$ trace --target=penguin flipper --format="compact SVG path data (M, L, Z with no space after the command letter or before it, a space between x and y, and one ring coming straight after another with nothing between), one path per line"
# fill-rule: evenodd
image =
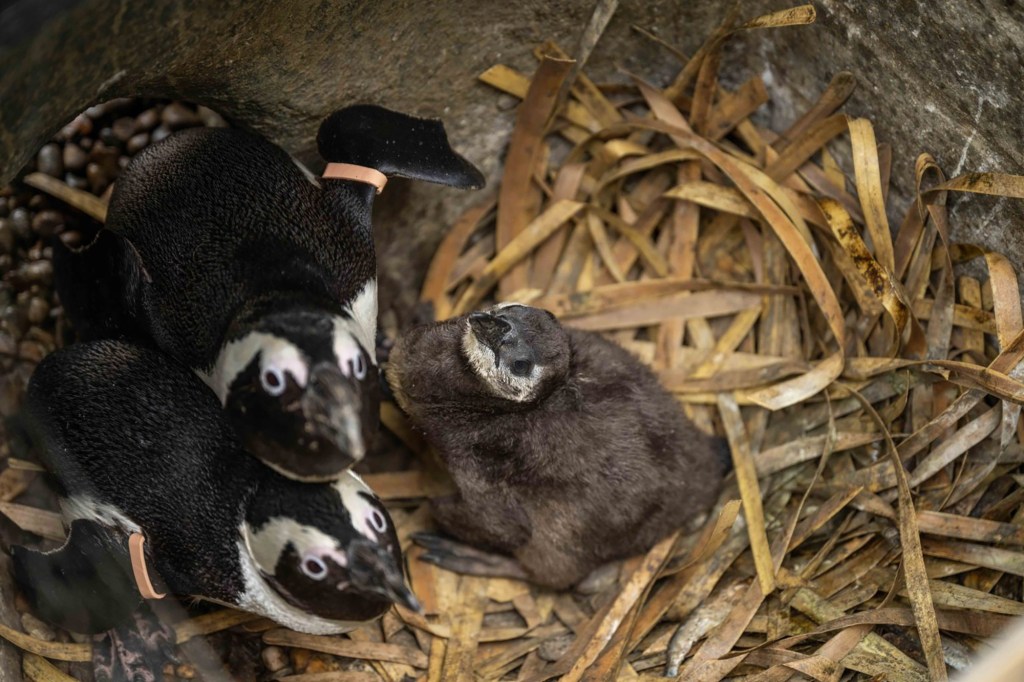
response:
M53 247L54 283L65 313L82 341L106 339L146 340L148 336L137 314L143 288L148 278L139 255L127 238L103 228L92 243L82 249L74 250L55 239Z
M452 149L441 121L432 119L421 119L373 105L354 105L337 111L326 118L321 125L317 137L320 155L328 162L357 164L374 168L387 175L431 182L463 189L477 189L484 186L485 180L481 172L471 163Z
M77 520L72 522L67 539L61 548L46 553L17 546L12 547L15 580L28 600L33 611L44 620L69 630L82 633L97 633L112 629L128 620L142 601L135 583L125 534L90 520Z

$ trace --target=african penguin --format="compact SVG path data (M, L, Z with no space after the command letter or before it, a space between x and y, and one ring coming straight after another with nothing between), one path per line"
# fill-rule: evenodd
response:
M467 543L513 556L530 581L556 588L569 587L604 562L644 552L676 528L692 522L712 506L729 463L724 441L704 434L687 419L675 399L662 388L654 374L624 349L594 333L563 327L550 312L513 303L412 330L398 340L385 371L398 403L441 456L458 490L454 496L433 500L433 512L440 529ZM430 549L426 559L445 565L463 565L468 554L447 548L437 538L421 537L419 541Z
M451 149L441 122L410 117L375 106L361 105L340 110L323 121L318 134L319 153L329 164L323 178L315 178L282 149L253 134L234 129L192 129L177 133L138 154L116 182L105 227L91 245L76 252L55 244L55 281L61 301L81 339L120 338L154 345L198 373L217 395L248 450L286 476L305 481L328 481L363 457L378 424L379 388L375 351L377 307L376 267L370 220L377 182L394 175L468 189L484 185L479 171Z
M294 630L321 634L341 632L357 623L381 616L394 601L417 610L417 601L405 583L399 541L387 510L357 475L347 471L333 483L301 483L280 475L245 452L212 392L188 369L157 351L111 339L72 345L47 357L32 374L20 422L54 479L62 496L62 513L71 530L63 547L48 554L17 547L14 552L16 578L38 615L74 631L95 632L110 629L127 618L142 600L130 566L129 536L142 534L148 567L164 592L216 602L264 616Z

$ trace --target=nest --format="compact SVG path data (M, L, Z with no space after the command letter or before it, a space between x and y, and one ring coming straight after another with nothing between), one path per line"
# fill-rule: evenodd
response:
M533 78L499 64L481 75L482 82L521 99L500 188L456 222L434 256L421 293L440 319L470 311L489 301L515 300L552 310L565 324L605 333L650 365L697 425L729 439L735 471L701 532L678 531L642 555L597 575L574 592L556 593L516 581L456 575L424 562L408 535L431 528L428 499L448 491L444 474L393 404L382 407L383 424L419 456L411 470L366 476L367 481L390 506L406 550L411 584L426 609L423 616L395 608L381 620L339 637L306 636L228 609L179 622L178 641L232 628L272 646L329 655L318 669L279 678L292 680L653 679L830 679L944 680L948 669L962 669L1013 616L1022 614L1024 486L1021 414L1024 330L1017 276L1005 256L951 241L947 199L955 192L1024 197L1024 178L988 173L946 179L931 155L922 154L916 162L915 195L894 232L887 198L892 152L877 142L871 122L837 113L854 86L848 73L836 77L813 106L785 131L767 131L751 118L769 96L758 76L729 91L717 79L723 43L736 31L810 23L815 17L809 5L739 23L728 21L690 58L673 51L682 68L667 88L634 77L630 86L595 84L553 44L541 46ZM63 679L51 661L88 660L89 644L49 642L3 627L0 634L25 651L25 672L35 679ZM59 538L58 518L17 504L5 493L2 511L24 528ZM603 21L599 12L581 44L593 46ZM973 260L985 277L963 275L955 266ZM10 468L1 475L8 492L21 474ZM340 658L366 661L362 669L339 669ZM76 201L76 193L52 184L48 191Z

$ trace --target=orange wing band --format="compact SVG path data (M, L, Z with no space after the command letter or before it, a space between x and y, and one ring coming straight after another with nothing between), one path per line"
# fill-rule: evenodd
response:
M144 551L145 537L140 533L133 533L129 538L128 542L132 569L137 586L142 597L146 599L163 599L167 594L156 592L149 577Z
M353 164L341 163L328 163L322 177L329 179L340 179L356 181L372 185L376 188L376 193L380 195L388 180L386 176L378 170L368 167Z

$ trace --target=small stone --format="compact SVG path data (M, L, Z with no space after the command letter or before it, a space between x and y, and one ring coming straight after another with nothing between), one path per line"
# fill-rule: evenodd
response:
M47 202L47 197L41 194L34 194L29 197L28 206L30 210L40 210Z
M92 131L93 127L91 119L83 113L79 115L61 129L57 136L58 139L66 140L70 140L79 135L87 135Z
M28 210L24 207L20 207L15 209L11 212L10 217L15 235L20 240L27 240L31 235L31 218Z
M76 175L68 172L65 176L64 180L67 185L75 189L80 189L84 190L88 188L88 181L80 175Z
M105 127L100 130L99 137L100 141L109 146L118 146L121 142L115 134L111 127Z
M165 107L161 113L161 120L170 130L177 130L186 127L194 126L200 123L198 116L179 102L173 102Z
M143 132L133 136L127 141L126 150L129 154L134 154L140 151L148 145L150 141L150 137L148 133Z
M118 158L118 166L120 170L124 169L128 166L131 161L131 156L123 156Z
M156 143L161 141L171 134L172 130L167 126L163 124L154 129L151 135L151 142Z
M9 253L13 250L15 243L15 231L13 221L7 218L0 218L0 253Z
M199 105L197 108L196 114L204 126L209 127L228 127L227 121L218 113L207 107Z
M300 673L304 671L308 665L311 657L311 651L299 648L293 648L291 651L291 655L292 665L295 670Z
M74 143L69 143L64 146L62 155L65 170L78 171L84 169L88 159L85 151L78 145Z
M48 284L52 279L53 268L51 262L46 260L36 260L23 265L18 270L24 280L29 283Z
M18 349L18 354L21 359L34 363L40 362L47 354L46 348L40 342L29 340L25 340L20 343Z
M17 343L11 334L5 331L0 331L0 355L11 356L16 353Z
M25 385L21 378L12 372L0 375L0 415L7 417L18 413Z
M150 108L139 114L136 118L136 130L145 131L150 131L160 123L160 114L156 108Z
M175 667L175 676L184 679L194 679L196 675L194 667L187 664L182 664Z
M109 183L108 178L99 164L95 163L89 163L86 169L86 177L89 187L93 193L99 194L106 188Z
M60 178L64 171L62 153L60 146L54 143L50 143L43 146L38 153L36 161L38 170L43 173L52 177Z
M45 299L38 296L31 298L27 307L27 317L30 323L34 325L42 324L48 317L50 310L50 305Z
M44 238L49 238L56 234L65 222L64 215L57 211L53 210L44 210L37 213L33 219L32 228L35 233Z
M273 673L278 671L285 667L288 663L288 658L285 652L280 647L274 646L268 646L262 650L261 655L263 663L267 670Z
M22 310L13 305L7 305L0 313L0 324L10 335L16 339L20 338L25 332L29 325L27 318Z
M116 119L112 125L112 131L117 140L122 142L126 142L136 133L136 120L131 117L123 117Z
M173 677L175 670L173 663L168 663L163 666L162 672L165 677Z
M323 658L318 656L311 659L305 670L305 674L313 674L327 672L329 671L329 667Z
M91 150L95 143L95 141L90 137L86 137L79 140L78 144L86 151Z
M82 243L82 234L76 230L66 230L60 234L60 238L64 245L71 248L78 248Z

